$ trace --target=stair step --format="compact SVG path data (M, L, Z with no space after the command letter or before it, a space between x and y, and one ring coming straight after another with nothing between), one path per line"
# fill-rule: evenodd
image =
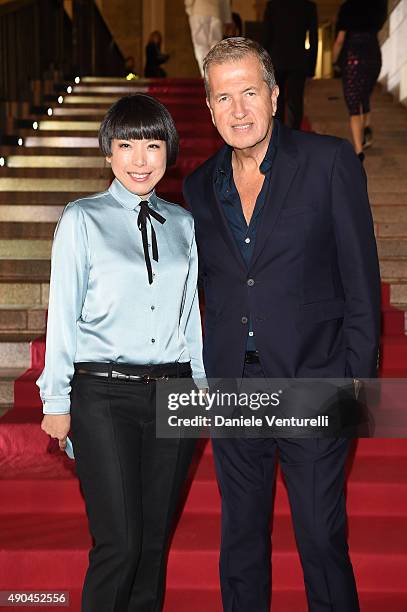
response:
M184 589L168 588L166 590L163 612L203 612L223 612L219 587L213 589L197 588ZM372 592L358 590L358 594L361 608L361 612L381 612L386 609L392 612L404 612L407 608L407 592ZM273 612L306 612L307 606L304 589L281 590L274 582L272 598ZM70 610L77 612L81 609L81 592L79 588L70 588L69 595ZM60 612L60 607L47 607L47 612ZM58 590L57 585L53 590Z
M44 282L40 279L38 280L32 279L20 279L20 282L7 282L3 281L1 284L0 299L0 307L13 307L22 304L29 304L31 308L43 306L45 309L48 305L49 293L49 282Z
M82 192L71 192L63 191L49 192L43 191L23 192L13 191L5 192L0 190L0 205L3 204L12 207L15 205L21 206L52 205L59 206L63 205L64 206L69 202L74 201L79 198L88 196L90 192L86 190Z
M31 340L35 338L38 334L31 332L8 332L0 331L0 368L12 368L19 369L28 368L31 363L30 344Z
M89 146L87 139L95 136L97 142L98 129L90 129L77 127L71 129L67 124L67 128L58 130L47 130L43 129L35 130L31 128L19 128L17 135L23 138L24 142L27 147L33 142L32 138L40 138L43 140L58 138L62 141L73 138L78 139L84 139L85 146ZM177 130L180 138L187 138L196 140L196 129L195 125L198 120L200 124L205 123L201 118L194 117L190 124L180 123L175 121ZM212 138L218 140L218 136L213 125L201 126L205 131L205 135L206 139Z
M80 117L86 120L91 120L95 117L103 117L106 112L104 108L94 108L93 110L85 108L68 107L64 105L60 105L53 108L53 116L59 119L65 119L69 120L74 117Z
M378 238L377 241L378 254L380 259L392 257L393 258L398 257L402 257L407 258L407 238Z
M382 335L386 336L395 335L402 335L407 333L407 323L406 312L402 310L391 307L387 307L382 310Z
M24 147L67 148L83 149L82 148L98 149L99 145L97 137L83 136L78 137L74 136L50 136L32 135L24 138ZM219 139L214 132L213 137L202 136L198 138L194 137L185 137L181 136L180 141L180 150L188 146L196 151L198 139L200 152L207 152L207 157L212 154L215 148L219 148L220 143Z
M97 139L91 139L91 144L88 146L78 146L70 140L70 144L64 146L59 143L55 146L55 140L52 140L50 145L38 144L38 147L34 141L30 140L30 145L20 146L6 145L2 146L2 156L6 158L10 155L21 155L23 151L24 156L41 156L46 155L51 156L55 155L62 156L64 155L72 157L74 146L80 151L80 157L94 157L97 153L99 149ZM187 158L191 155L195 157L199 156L205 160L222 146L222 141L218 138L209 138L201 137L199 140L199 147L197 147L197 139L187 138L180 137L180 158Z
M199 612L222 612L221 594L219 589L213 589L187 590L167 589L164 608L163 612ZM407 592L371 592L358 589L358 593L361 612L382 612L386 610L393 612L404 612L407 608ZM272 606L273 612L306 612L308 608L304 589L294 590L288 590L280 589L273 579ZM78 601L78 610L80 609L79 596L72 589L71 596L71 602Z
M399 205L405 205L406 201L406 193L395 192L393 189L385 192L373 192L369 189L369 199L371 204L383 206L384 205L396 206Z
M55 223L47 222L28 223L22 222L5 222L0 220L0 239L52 239L56 225Z
M20 377L24 371L23 369L17 368L2 367L0 370L0 407L3 409L13 404L14 400L14 380ZM2 495L0 495L0 499L4 499ZM1 316L1 310L0 312L0 318Z
M66 181L62 179L54 178L55 179L31 178L24 179L16 178L0 178L0 192L62 192L66 193ZM70 192L79 193L87 192L91 193L104 191L108 185L106 179L95 179L89 178L87 179L73 179L69 184Z
M7 168L82 168L102 168L107 167L107 163L102 155L96 156L86 156L78 155L74 156L70 155L44 155L40 156L34 155L10 155L6 157Z
M104 95L103 93L99 95L95 94L84 95L78 94L71 94L64 97L64 105L75 105L83 106L85 105L91 108L95 107L97 108L101 106L108 108L112 104L117 101L120 95ZM157 92L156 97L166 105L171 113L171 107L181 108L185 106L193 107L197 107L197 109L206 112L204 96L200 97L193 95L183 97L181 92L175 95Z
M1 462L0 497L3 501L0 510L0 515L13 512L17 514L38 513L48 513L52 503L53 513L84 513L85 509L75 472L75 463L57 449L57 445L50 446L49 440L40 429L38 423L36 435L43 436L44 453L35 457L31 455L22 457L15 439L3 435L2 445L8 447L8 457ZM407 517L407 509L405 503L407 492L407 481L405 473L407 457L360 457L354 460L351 474L346 483L348 516L400 516ZM207 462L209 466L196 470L184 507L184 513L195 513L220 514L220 497L212 458L204 455L200 463ZM279 468L277 480L277 490L274 506L275 515L290 516L290 510L287 492ZM24 430L20 445L23 450L28 432Z
M399 224L397 223L407 224L407 206L404 204L396 206L386 205L376 205L372 206L372 212L375 223L381 224L384 223L386 224L389 223Z
M85 106L69 106L64 105L53 108L53 116L59 121L64 121L79 120L90 121L95 120L95 117L102 118L108 109L108 105L102 105L97 108L89 108ZM196 120L207 122L210 126L210 117L209 112L204 105L202 108L193 106L192 108L183 106L182 110L172 107L172 114L175 119L179 119L185 122L190 122ZM42 115L32 116L32 121L38 120L40 121L46 116Z
M407 180L403 177L398 176L397 180L393 178L386 178L386 175L384 171L383 176L370 176L368 180L368 188L369 192L376 192L374 193L386 192L390 190L394 193L407 193ZM405 134L404 137L405 140Z
M16 172L20 169L30 170L39 169L43 172L45 168L59 169L57 170L84 168L110 169L110 166L102 155L96 156L85 156L79 155L75 156L69 155L26 155L11 155L5 157L6 165L1 169L1 177L12 176L12 172ZM193 156L192 161L190 155L183 155L181 151L175 168L168 168L166 176L172 176L174 172L183 173L195 167L205 161L205 157L198 153ZM31 149L26 149L26 151L31 153Z
M15 179L28 181L34 179L48 179L65 180L65 186L78 179L85 180L99 180L104 181L107 187L114 178L109 164L105 163L104 166L91 169L88 167L68 167L64 168L59 166L54 167L50 166L44 167L25 167L13 168L5 167L1 173L1 179Z
M91 542L85 517L74 515L17 515L2 516L0 565L5 582L11 588L22 576L30 581L28 586L41 584L42 589L52 588L57 583L62 590L80 585L87 566L87 555ZM370 518L366 529L366 517L354 517L349 523L352 560L360 590L381 591L383 587L383 576L386 576L386 590L404 591L407 566L407 556L403 547L407 527L405 519L390 517L392 519ZM218 576L219 516L196 516L184 514L177 527L169 556L167 583L169 588L190 588L190 584L198 584L203 588L218 588ZM289 517L275 517L273 535L273 579L280 589L303 589L303 578ZM29 575L23 569L30 568Z
M390 287L390 298L392 304L400 304L407 303L407 283L401 282L393 282Z
M84 137L68 136L63 137L61 136L45 136L37 135L31 136L32 135L24 137L24 147L32 147L75 148L75 149L88 148L98 149L99 145L97 137L92 137L88 136Z
M35 260L30 258L17 260L7 259L0 260L0 280L2 283L7 282L11 282L19 280L21 282L27 281L28 282L44 282L48 283L50 275L50 264L49 257L46 257L41 260ZM7 286L2 285L2 290L7 292Z
M39 205L33 206L30 204L23 204L1 205L0 203L0 222L6 222L31 223L29 224L51 222L55 225L63 211L64 206L59 204L47 206Z
M403 239L407 239L407 222L396 222L388 223L380 222L376 224L376 235L378 238L387 237L398 237Z
M382 367L389 369L395 370L399 369L403 371L405 370L407 362L407 336L392 336L386 337L385 342L381 341L381 359Z
M38 121L38 130L42 132L45 131L58 131L62 132L67 131L87 131L98 132L100 125L100 121L88 121L84 120L78 121L73 120L65 121L61 121L54 119L46 119Z
M183 85L183 86L187 85L190 87L202 87L202 81L193 77L167 77L164 85L162 79L141 77L136 79L133 83L137 83L138 86L142 86L149 87L149 89L156 87L171 87ZM124 77L108 76L83 76L80 80L81 84L109 84L124 83Z
M3 259L15 260L22 259L49 259L51 254L52 240L10 239L0 239L0 258Z
M62 167L58 165L54 167L51 165L32 167L6 167L2 168L1 175L2 179L11 179L15 178L29 180L38 178L43 179L47 178L52 179L68 179L70 184L72 180L81 179L89 179L90 176L92 180L98 179L106 181L107 186L112 181L114 177L109 164L100 158L103 163L98 167L90 170L89 166L81 167L79 159L76 167L74 166ZM165 177L164 182L176 178L180 181L179 187L181 190L181 182L185 176L194 170L204 160L196 156L182 157L177 166L168 170ZM36 161L40 162L41 158Z
M36 307L16 305L17 306L3 305L0 308L0 330L9 332L18 333L21 331L39 334L44 333L46 323L46 317L47 309L43 307Z
M400 280L405 279L407 280L407 257L399 256L401 257L385 258L380 258L380 266L381 276L383 280L398 279Z

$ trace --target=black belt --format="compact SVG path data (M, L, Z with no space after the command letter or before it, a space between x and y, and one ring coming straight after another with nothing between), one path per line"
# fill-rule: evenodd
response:
M161 380L167 380L170 378L180 378L191 377L192 372L189 362L151 365L132 365L101 363L79 363L75 364L75 374L84 375L88 375L122 381L134 382L146 384Z
M258 351L246 351L245 356L245 360L243 361L247 364L261 363L260 362L259 355Z

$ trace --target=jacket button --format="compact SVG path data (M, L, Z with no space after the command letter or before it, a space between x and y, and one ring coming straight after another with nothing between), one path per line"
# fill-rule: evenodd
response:
M247 281L247 285L251 287L255 284L255 283L254 279L250 278Z
M247 324L248 322L248 318L245 316L244 315L241 319L241 323L243 324Z

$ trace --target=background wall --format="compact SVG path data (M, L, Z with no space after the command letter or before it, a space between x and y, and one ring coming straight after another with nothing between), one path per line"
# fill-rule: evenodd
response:
M389 91L399 100L407 106L407 0L401 0L397 2L393 1L391 7L393 7L389 17L386 34L388 34L387 38L383 41L382 50L383 65L379 80L384 86Z
M125 57L130 56L134 56L137 70L141 72L143 63L142 50L143 14L143 0L97 0L97 3L106 22L120 50Z
M195 60L190 33L188 19L184 7L184 0L173 0L165 2L165 49L171 56L169 61L165 66L168 76L191 77L199 77L199 71Z

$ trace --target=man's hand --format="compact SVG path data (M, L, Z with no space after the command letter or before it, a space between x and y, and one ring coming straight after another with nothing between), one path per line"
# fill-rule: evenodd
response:
M41 424L41 429L46 433L52 437L58 439L59 443L59 448L63 451L66 447L66 439L69 432L70 428L71 419L70 414L45 414Z

